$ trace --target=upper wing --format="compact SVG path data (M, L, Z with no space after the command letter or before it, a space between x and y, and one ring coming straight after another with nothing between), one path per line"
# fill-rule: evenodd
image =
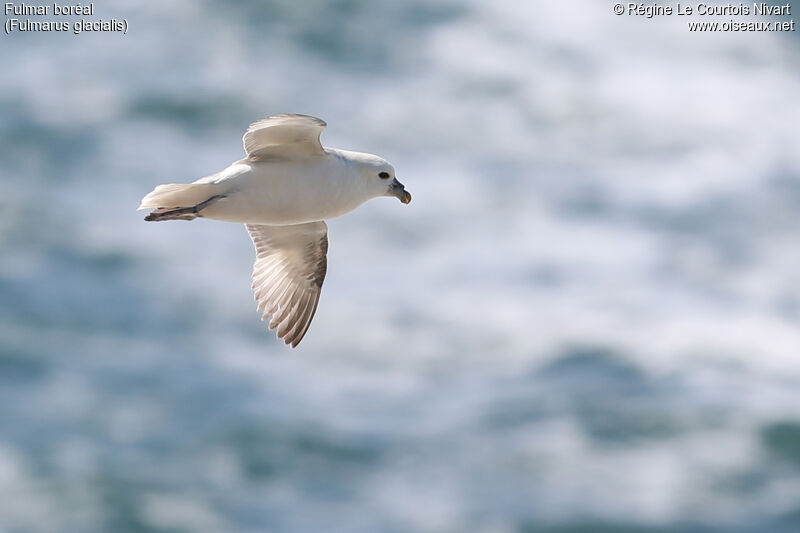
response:
M320 143L320 135L327 124L322 120L311 116L296 114L278 114L256 121L249 126L243 137L243 142L245 150L249 159L256 160L272 157L281 157L325 155L325 151Z
M327 225L323 221L285 226L276 226L245 224L255 247L256 255L253 271L253 287L259 311L264 311L262 321L272 314L269 329L277 328L277 336L295 347L304 336L315 314L327 267L326 255L328 246L327 235Z

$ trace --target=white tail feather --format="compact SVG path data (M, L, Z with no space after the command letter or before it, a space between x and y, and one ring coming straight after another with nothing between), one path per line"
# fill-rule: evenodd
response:
M213 183L194 183L192 184L169 184L159 185L142 199L141 203L138 209L157 208L168 208L191 207L201 203L213 196L220 194L221 188L219 184Z

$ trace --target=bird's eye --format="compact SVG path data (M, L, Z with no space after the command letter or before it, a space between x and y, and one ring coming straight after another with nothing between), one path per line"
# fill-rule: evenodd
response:
M383 171L378 174L379 178L384 179L388 179L390 176L388 172Z

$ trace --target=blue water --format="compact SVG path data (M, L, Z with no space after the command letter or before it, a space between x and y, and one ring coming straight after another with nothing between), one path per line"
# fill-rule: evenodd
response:
M616 16L604 2L367 2L207 2L97 2L95 18L128 18L128 34L4 34L0 98L0 532L434 532L519 533L798 531L800 527L800 55L796 33L689 33L683 19ZM297 351L286 348L258 319L250 288L252 246L242 226L206 221L145 224L137 201L158 183L195 180L241 157L241 134L251 120L277 112L301 112L326 119L325 145L374 152L390 160L415 199L409 206L381 198L330 224L329 272L315 321Z

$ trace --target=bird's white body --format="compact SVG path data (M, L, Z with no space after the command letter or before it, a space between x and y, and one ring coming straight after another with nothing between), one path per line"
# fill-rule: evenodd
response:
M345 214L370 199L381 196L395 196L407 205L412 197L394 176L394 168L380 157L370 154L321 147L319 137L326 124L320 119L303 115L276 115L252 123L242 138L247 157L218 172L188 184L172 183L158 186L143 198L139 208L153 208L145 220L192 220L199 217L245 224L256 250L252 284L263 320L272 316L269 324L286 343L296 346L304 336L314 316L327 269L327 227L324 220Z
M216 185L214 193L225 196L202 210L202 217L229 222L275 225L297 224L334 218L347 213L375 196L373 189L364 186L353 168L353 162L368 154L325 148L325 155L308 157L300 160L270 159L255 161L244 160L238 161L218 173L199 180L194 183L212 183Z

